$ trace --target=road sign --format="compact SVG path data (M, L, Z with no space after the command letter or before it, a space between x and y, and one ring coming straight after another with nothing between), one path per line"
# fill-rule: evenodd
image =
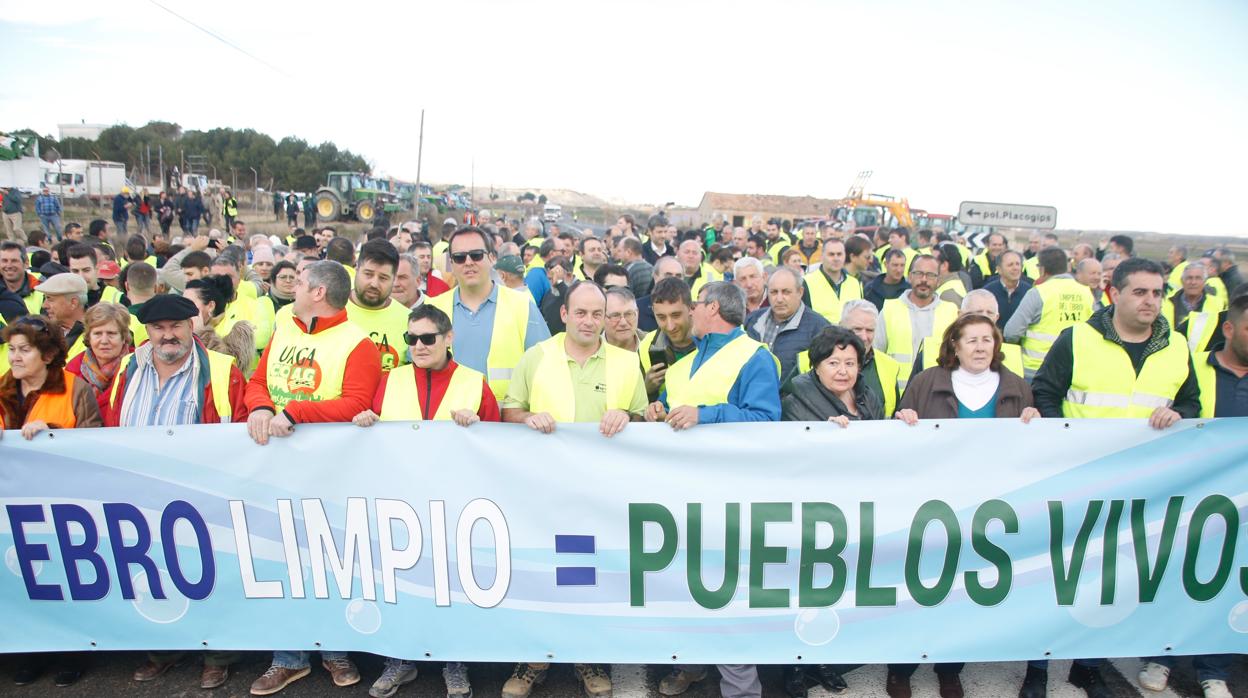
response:
M1014 227L1050 230L1056 227L1057 211L1055 207L981 202L962 202L959 209L958 219L961 224L968 226L980 225L995 227Z

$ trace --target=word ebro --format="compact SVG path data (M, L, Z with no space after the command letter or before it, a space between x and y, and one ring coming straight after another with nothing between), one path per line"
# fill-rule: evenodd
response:
M1140 603L1154 601L1173 553L1184 500L1180 495L1168 499L1155 552L1147 544L1146 500L1089 500L1066 557L1066 508L1061 501L1048 501L1049 551L1057 605L1073 605L1094 532L1099 530L1102 563L1100 605L1112 605L1115 599L1120 528L1126 523L1133 545ZM764 586L765 565L787 563L791 551L785 546L767 545L767 523L793 523L795 508L800 508L797 593L798 607L829 607L839 602L849 583L849 570L844 555L849 542L847 520L841 508L829 502L749 503L748 600L749 608L789 608L792 589ZM910 525L904 564L905 589L920 606L935 606L946 599L957 580L962 551L963 529L951 505L932 499L919 507ZM1182 560L1182 587L1190 599L1205 602L1217 596L1230 580L1240 525L1238 509L1230 498L1215 493L1200 500L1192 510ZM978 505L971 520L971 550L996 572L964 571L963 579L967 597L980 606L993 606L1007 599L1013 579L1013 562L1008 552L988 537L989 525L996 521L1003 536L1019 533L1019 516L1007 502L995 498ZM707 609L723 608L737 595L742 553L741 503L726 503L722 584L712 590L703 581L702 504L692 503L686 505L686 577L692 601ZM635 503L629 505L630 605L646 606L645 576L665 569L676 560L679 538L677 520L670 509L658 503ZM875 548L875 502L859 502L859 523L854 587L856 606L896 606L897 587L872 584L872 564ZM1214 517L1222 519L1224 530L1213 575L1202 581L1196 571L1206 527ZM923 553L943 554L943 566L935 582L927 586L919 572ZM942 551L924 549L924 533L933 525L943 528L945 541ZM817 545L817 528L830 527L832 540L823 548ZM832 573L826 585L815 586L815 569L824 567ZM1239 569L1239 587L1248 596L1248 566ZM660 534L647 541L646 525L657 526ZM981 567L979 560L962 565Z
M159 524L161 565L152 557L153 527L139 508L129 503L102 503L102 523L87 508L70 503L6 505L18 565L30 600L64 600L93 601L109 596L113 570L124 599L136 599L132 573L141 568L154 598L167 599L161 569L179 593L190 600L205 600L215 587L217 568L209 529L202 514L186 501L171 501L161 512ZM397 603L397 573L414 568L424 547L421 520L409 502L396 500L347 497L340 552L321 499L301 499L304 547L299 544L292 500L276 500L287 579L257 579L244 501L232 499L229 504L240 575L245 598L306 598L302 553L310 561L313 597L330 598L328 577L332 576L342 599L352 598L354 577L360 577L360 596L369 601L377 599L372 545L376 537L383 599L388 603ZM454 543L460 587L470 603L483 608L497 606L504 598L511 577L510 536L502 510L492 501L477 498L464 505L455 528L448 534L444 501L429 501L429 536L435 606L451 606L449 545ZM50 544L30 542L25 526L46 522L50 513L66 585L37 581L32 562L53 560ZM488 527L495 541L495 577L489 588L482 588L473 576L472 533L478 522ZM193 536L182 536L182 547L196 551L181 555L198 557L198 579L193 581L185 574L175 530L180 522L188 523ZM101 528L107 533L112 569L101 552ZM396 526L405 532L405 542L395 535Z

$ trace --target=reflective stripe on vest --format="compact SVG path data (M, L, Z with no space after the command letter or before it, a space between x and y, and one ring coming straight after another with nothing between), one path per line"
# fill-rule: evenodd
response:
M341 396L342 385L349 356L367 335L349 320L314 334L305 333L297 324L292 314L284 317L274 333L267 360L266 384L277 411L283 410L288 403L294 401L322 401L335 399Z
M914 359L915 343L913 338L909 306L899 298L886 300L881 313L883 318L887 341L886 353L899 364L898 387L903 390L908 380ZM937 299L934 314L932 336L942 338L946 329L957 319L958 308L955 304Z
M1090 288L1073 279L1051 278L1033 287L1040 296L1043 304L1040 318L1025 330L1021 343L1024 366L1026 370L1034 373L1041 365L1059 334L1066 328L1086 322L1092 315L1092 297Z
M1199 416L1203 418L1214 418L1216 409L1216 386L1217 380L1216 371L1209 361L1210 351L1201 351L1193 354L1192 358L1200 394L1200 400L1201 408Z
M564 345L566 334L560 333L538 344L529 351L541 351L541 357L529 388L529 411L533 413L547 412L558 422L574 422L576 413L575 394L568 365L569 358ZM605 357L605 410L618 409L627 411L631 405L639 371L636 353L603 342Z
M494 394L500 400L505 397L515 368L524 352L531 296L527 291L518 291L496 284L497 302L487 358L487 379ZM445 312L449 318L454 319L454 304L460 293L456 290L430 298L427 302Z
M1106 339L1089 324L1081 323L1072 327L1072 345L1073 363L1071 383L1063 404L1063 415L1072 418L1148 418L1157 407L1169 407L1188 374L1189 351L1178 334L1171 332L1167 347L1147 357L1137 377L1127 352L1119 345Z
M692 373L693 363L698 354L697 350L675 362L665 375L668 406L673 409L680 406L698 406L722 404L727 402L728 394L744 366L759 349L767 350L766 345L742 334L726 344L700 366L696 373ZM777 360L777 377L779 377L779 364Z
M804 277L809 294L812 309L831 323L836 324L840 322L843 307L846 302L863 298L863 286L857 278L842 271L845 277L839 294L828 280L822 269L817 269Z
M419 421L425 419L416 384L416 366L409 364L392 370L387 379L385 392L383 396L381 421ZM484 377L481 373L462 365L457 365L449 380L448 385L432 418L435 421L446 421L452 419L451 413L456 410L467 409L476 413L480 407Z
M1188 315L1187 322L1188 334L1187 338L1189 350L1193 352L1201 352L1209 350L1209 344L1217 325L1214 314L1206 312L1193 312Z

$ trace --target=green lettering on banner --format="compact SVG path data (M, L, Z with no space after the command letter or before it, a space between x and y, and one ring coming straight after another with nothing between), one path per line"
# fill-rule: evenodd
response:
M1155 598L1158 591L1170 558L1184 498L1180 496L1173 496L1168 501L1160 534L1156 561L1150 567L1147 544L1147 523L1145 517L1146 500L1140 499L1132 500L1130 518L1141 603L1151 603Z
M1193 512L1189 523L1182 578L1184 587L1190 598L1196 601L1208 601L1216 597L1228 580L1233 560L1239 525L1239 515L1235 504L1226 496L1215 494L1207 497L1198 504ZM1222 517L1226 525L1226 531L1217 568L1209 582L1200 582L1196 573L1196 564L1205 525L1214 516Z
M720 609L727 605L735 595L739 578L740 544L740 503L726 503L724 555L724 571L722 584L716 590L709 590L703 585L702 570L702 504L688 503L687 508L688 539L687 550L687 577L689 590L695 602L706 609Z
M874 502L860 502L860 517L858 555L856 568L855 605L859 607L896 606L896 589L892 587L872 587L870 579L874 544Z
M843 595L847 582L847 565L841 556L847 544L847 524L845 516L838 506L826 502L808 502L802 504L801 548L799 573L798 602L799 607L828 607L836 604ZM821 564L831 566L831 580L826 587L814 588L814 571L816 566ZM820 522L829 524L832 530L832 542L825 548L817 548L817 526Z
M1064 552L1064 520L1063 505L1061 501L1048 501L1050 523L1050 554L1057 600L1058 604L1064 606L1073 605L1090 537L1104 504L1103 500L1090 500L1083 521L1077 534L1073 546L1070 567L1066 566Z
M789 606L789 589L769 589L764 586L764 577L765 565L771 563L784 563L787 559L787 546L769 546L765 544L766 524L772 522L788 522L792 520L792 503L751 503L749 585L749 608L783 608Z
M947 503L939 500L930 500L922 505L916 513L911 525L905 563L905 576L907 588L912 598L921 606L935 606L942 602L951 590L956 577L961 545L961 531L955 512ZM931 522L938 522L944 526L947 538L943 566L936 582L931 588L924 586L920 574L920 565L923 551L924 533Z
M1002 522L1004 534L1015 534L1019 533L1019 520L1017 514L1010 505L1002 500L995 499L986 501L978 507L973 518L971 536L972 547L977 554L997 569L997 583L992 587L985 587L981 581L981 574L978 570L966 572L965 578L965 587L969 598L975 603L982 606L994 606L1005 600L1009 594L1012 582L1012 560L1006 551L989 540L987 534L988 523L995 520Z
M670 511L662 505L653 503L629 503L630 591L630 605L637 607L645 606L645 573L662 571L674 560L677 550L677 529L675 520ZM656 523L660 526L662 533L662 543L657 551L645 552L644 526L647 522Z
M1118 554L1118 541L1119 527L1124 506L1124 501L1116 499L1110 501L1110 507L1107 515L1102 544L1102 560L1101 593L1100 601L1101 605L1110 605L1114 603L1116 588L1116 566Z

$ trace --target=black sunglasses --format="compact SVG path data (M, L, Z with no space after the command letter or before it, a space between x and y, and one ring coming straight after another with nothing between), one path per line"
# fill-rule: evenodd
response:
M31 315L27 315L19 318L12 323L15 325L28 325L35 328L36 330L46 332L48 331L48 324L44 319L38 316Z
M470 258L475 262L480 262L485 258L486 254L485 250L478 249L467 252L452 253L450 256L452 261L456 264L463 264Z
M407 345L414 346L418 342L426 346L433 346L442 333L431 333L413 334L409 332L404 332L403 337Z

